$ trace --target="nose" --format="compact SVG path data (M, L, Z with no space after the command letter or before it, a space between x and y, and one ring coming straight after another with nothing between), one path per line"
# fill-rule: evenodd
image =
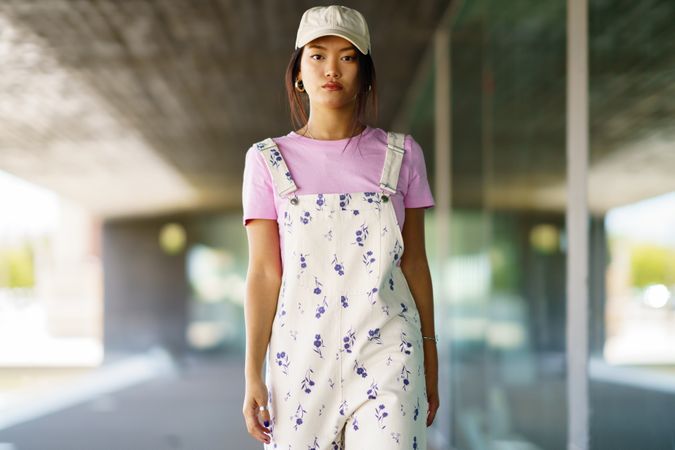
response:
M326 68L326 77L329 78L337 78L339 77L339 73L337 69L336 70L336 65L333 61L329 62Z

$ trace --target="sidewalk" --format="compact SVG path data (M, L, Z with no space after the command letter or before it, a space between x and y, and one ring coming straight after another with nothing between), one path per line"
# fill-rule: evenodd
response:
M168 449L211 450L261 450L262 444L250 437L246 431L241 412L244 385L242 360L238 357L215 356L190 356L178 361L173 361L170 368L129 386L120 384L121 377L104 376L115 380L106 384L117 388L98 388L91 380L85 390L91 395L77 399L73 405L33 419L0 429L0 450L145 450ZM123 364L122 359L112 364Z

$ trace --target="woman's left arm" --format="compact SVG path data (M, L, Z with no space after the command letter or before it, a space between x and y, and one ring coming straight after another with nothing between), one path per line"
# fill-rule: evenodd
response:
M405 220L402 232L404 243L404 250L401 260L401 269L405 276L419 312L421 323L422 336L435 336L434 312L432 284L425 246L424 218L425 208L405 208ZM427 426L430 426L433 421L439 405L438 382L438 356L436 342L430 339L422 339L423 343L425 372L429 411L427 418Z

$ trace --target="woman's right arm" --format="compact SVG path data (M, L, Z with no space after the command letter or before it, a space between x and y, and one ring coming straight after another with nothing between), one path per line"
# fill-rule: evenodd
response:
M246 296L244 305L246 338L245 372L246 392L243 411L249 433L259 441L269 443L268 437L270 416L269 411L264 411L260 414L266 428L261 425L258 419L258 407L262 405L267 406L267 389L264 383L262 369L271 334L272 323L276 312L276 305L281 283L282 272L278 225L275 219L252 219L246 226L248 239L249 259L246 281Z
M252 219L246 226L248 238L249 260L246 281L245 317L246 339L245 375L247 379L254 378L262 378L262 369L265 355L270 338L273 319L276 312L276 306L282 275L278 227L276 220L268 219Z

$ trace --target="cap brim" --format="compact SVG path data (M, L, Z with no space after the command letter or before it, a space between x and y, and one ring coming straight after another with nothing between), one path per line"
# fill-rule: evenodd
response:
M364 54L368 54L367 49L362 48L356 43L354 38L347 32L343 30L337 29L332 29L330 30L322 30L318 32L312 33L305 36L300 41L296 42L296 49L301 47L305 45L315 39L324 36L330 35L342 37L352 43L360 52Z

